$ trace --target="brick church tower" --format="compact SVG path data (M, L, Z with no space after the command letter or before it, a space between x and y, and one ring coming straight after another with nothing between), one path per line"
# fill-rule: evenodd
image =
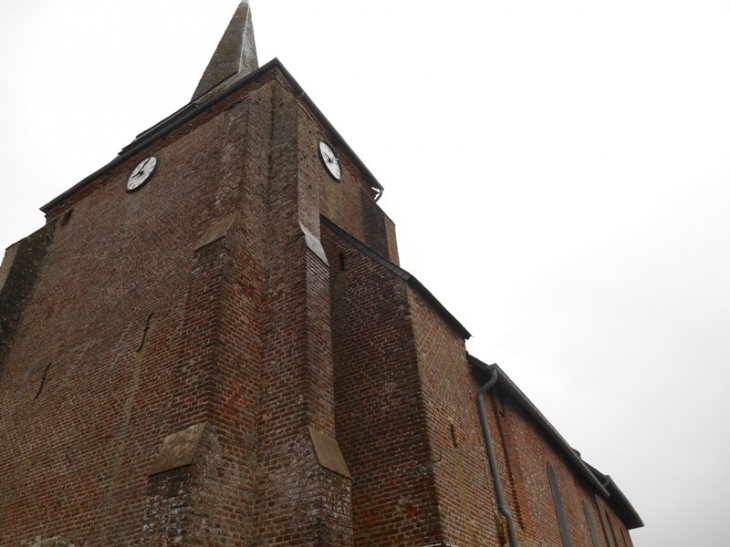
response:
M44 206L46 226L7 249L0 271L0 546L330 546L335 547L630 546L629 529L643 525L637 513L612 480L584 462L500 368L482 363L464 350L469 333L423 285L399 266L394 225L376 203L384 189L277 59L258 68L249 7L245 0L239 7L189 104L138 136L114 160Z

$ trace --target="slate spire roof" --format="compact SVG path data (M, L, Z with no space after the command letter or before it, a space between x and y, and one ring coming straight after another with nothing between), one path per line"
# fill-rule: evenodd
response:
M254 71L258 68L258 63L250 8L247 0L242 0L239 5L216 49L191 99L194 101L225 79L234 74L239 74L243 76Z

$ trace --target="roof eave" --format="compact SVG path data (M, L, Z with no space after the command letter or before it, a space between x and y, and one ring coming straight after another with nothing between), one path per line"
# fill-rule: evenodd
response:
M427 301L438 315L460 335L464 340L468 340L472 336L469 332L427 288L411 274L369 247L347 232L325 216L320 214L321 222L330 228L339 236L349 243L354 246L389 270L394 274L402 279L413 289Z
M189 103L173 114L151 128L143 132L131 143L122 149L118 156L111 161L44 205L40 209L43 213L47 213L96 179L130 158L138 152L204 112L214 105L275 68L279 69L296 94L306 105L331 135L334 144L344 151L352 160L373 186L382 194L384 188L306 93L278 59L274 58L255 71L241 78L219 91L221 86L225 86L228 79L196 101Z

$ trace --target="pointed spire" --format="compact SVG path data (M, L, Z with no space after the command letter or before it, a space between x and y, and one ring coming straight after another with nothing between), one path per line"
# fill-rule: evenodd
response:
M258 66L250 8L247 0L242 0L239 5L216 49L194 93L192 100L196 100L229 76L236 73L243 75L253 72Z

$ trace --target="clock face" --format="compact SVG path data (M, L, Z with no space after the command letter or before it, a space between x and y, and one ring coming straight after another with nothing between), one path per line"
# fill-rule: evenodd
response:
M342 175L342 169L339 160L330 146L323 141L320 141L319 146L320 157L329 174L337 181L341 181Z
M158 159L154 156L149 156L138 163L128 177L126 187L127 191L133 191L138 189L146 183L151 177L155 171L158 164Z

